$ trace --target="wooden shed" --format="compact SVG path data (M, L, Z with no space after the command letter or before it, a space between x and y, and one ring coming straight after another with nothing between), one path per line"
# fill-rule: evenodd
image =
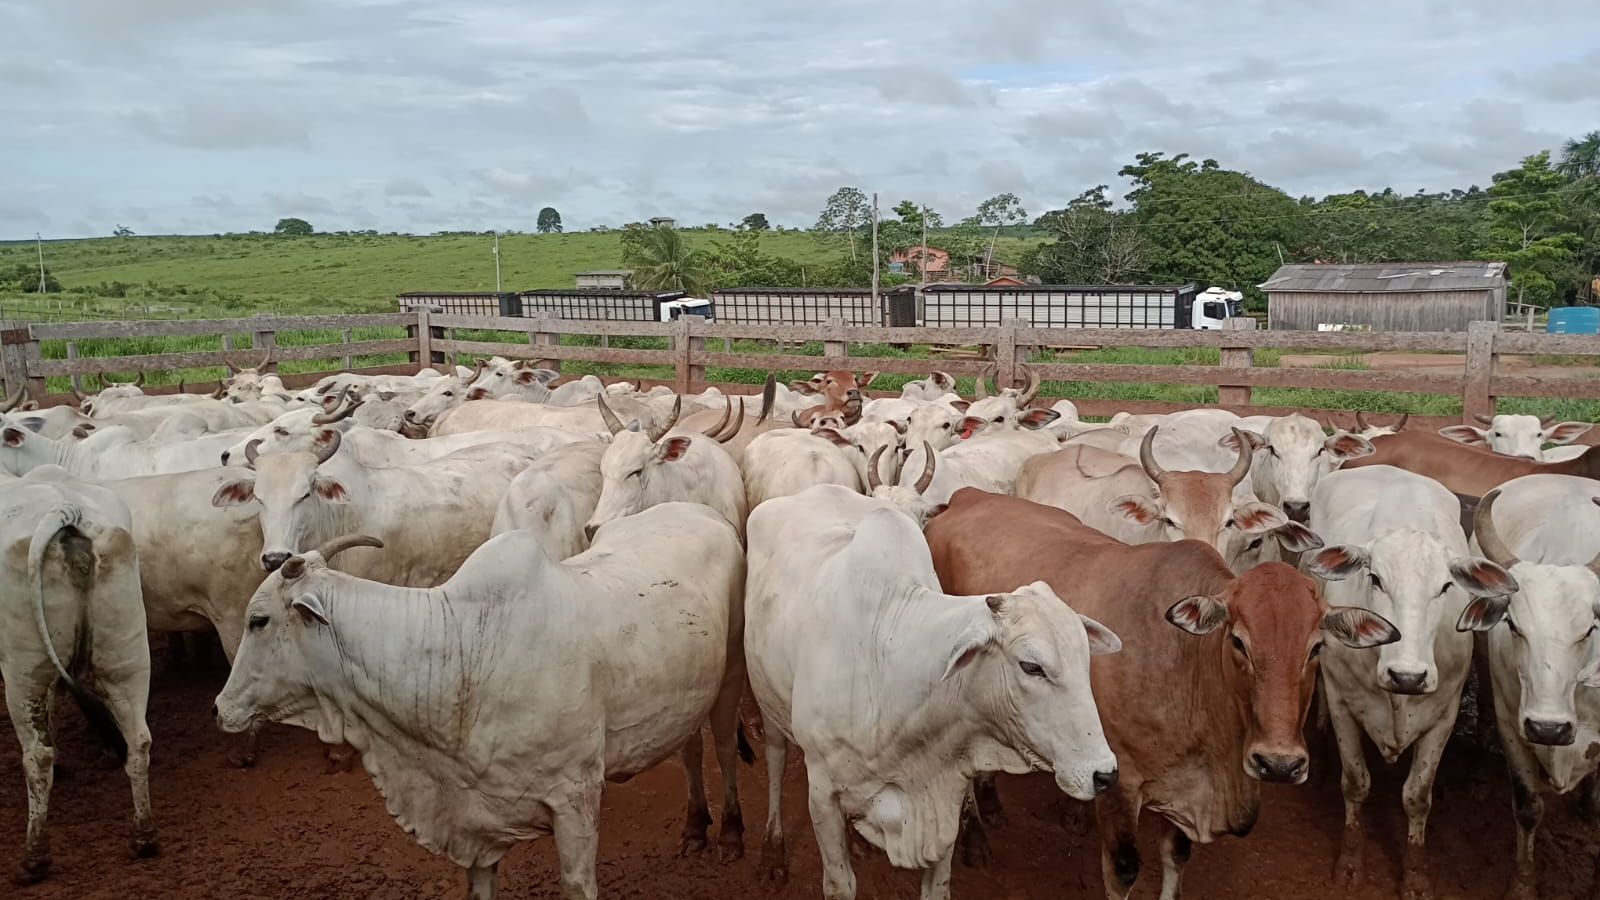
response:
M1301 264L1281 266L1270 279L1258 286L1267 296L1270 329L1285 330L1465 331L1471 321L1504 321L1508 272L1504 262L1442 262L1361 264Z

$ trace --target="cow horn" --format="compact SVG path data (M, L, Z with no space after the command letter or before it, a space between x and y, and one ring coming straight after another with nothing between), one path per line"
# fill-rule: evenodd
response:
M764 386L762 394L763 405L761 413L757 419L756 424L759 425L771 418L776 396L776 378L775 373L769 371Z
M365 402L363 397L350 397L352 387L347 387L341 392L338 402L333 411L314 415L311 420L313 424L322 425L330 424L347 418Z
M254 369L259 373L264 372L271 362L272 352L273 348L269 346L265 350L261 360Z
M184 379L180 377L177 389L177 394L182 394L186 393L186 384Z
M1483 497L1479 504L1474 517L1474 533L1485 556L1490 560L1503 568L1508 570L1519 562L1499 536L1493 521L1492 508L1501 491L1496 488Z
M257 439L250 440L246 445L244 453L248 466L253 469L257 461L259 454L259 447L263 442L264 439Z
M793 410L791 414L791 420L795 428L805 428L806 424L800 420L800 410Z
M1231 485L1238 486L1249 473L1253 457L1252 445L1241 430L1233 427L1232 431L1239 444L1238 457L1229 473Z
M868 473L868 482L869 492L875 491L882 486L882 482L879 472L879 462L888 445L878 447L872 455L869 462Z
M464 383L466 385L471 385L488 367L488 361L483 359L478 359L475 364L472 374L468 376ZM445 364L447 368L453 370L453 368L447 360Z
M923 445L925 453L925 469L914 486L915 491L920 495L925 493L931 485L936 469L936 454L929 442L924 441Z
M1558 418L1558 417L1554 415L1541 417L1540 424L1541 429L1547 429L1554 425Z
M1493 418L1492 416L1483 414L1475 414L1473 418L1481 424L1487 426L1492 424Z
M71 387L71 392L75 397L80 406L90 398L75 385Z
M742 396L739 401L739 406L730 430L724 434L718 435L715 439L720 443L726 443L734 438L742 429L745 419L745 402Z
M675 425L681 415L682 398L680 394L675 398L675 402L670 414L665 422L650 427L647 432L652 443L660 441Z
M603 395L596 395L596 402L603 421L611 434L616 435L625 427L606 403Z
M314 451L318 467L333 457L340 447L342 442L342 433L335 430L329 432L330 440L326 446L319 446Z
M226 395L227 387L226 383L219 383L219 387L209 395L213 399L221 399Z
M998 375L998 364L990 366L985 366L980 372L975 383L975 399L980 400L986 399L991 396L986 383L991 371Z
M1019 363L1018 367L1022 370L1026 380L1025 386L1017 401L1017 406L1025 409L1035 398L1041 389L1041 380L1035 370L1030 366L1024 363Z
M1362 410L1356 410L1354 415L1358 431L1363 432L1368 431L1369 427Z
M1142 441L1139 453L1139 461L1146 474L1152 481L1159 482L1166 473L1155 460L1153 445L1159 426L1153 426L1146 434Z
M725 395L725 410L720 420L712 427L702 432L706 436L716 438L727 425L731 417L733 408L732 398Z
M229 372L230 376L235 376L239 374L241 370L235 366L231 361L225 359L224 362L225 366Z
M4 412L9 413L19 405L23 400L25 396L25 390L19 387L16 391L5 400L3 406L0 406L0 412Z
M306 562L303 556L297 555L291 557L282 564L278 571L283 581L291 581L296 580L303 576L305 572Z
M1396 432L1403 430L1409 418L1409 413L1404 413L1393 427Z
M367 547L380 549L384 547L383 540L373 536L360 534L352 534L338 537L324 543L316 550L323 558L325 562L330 561L339 554L349 549L360 547Z

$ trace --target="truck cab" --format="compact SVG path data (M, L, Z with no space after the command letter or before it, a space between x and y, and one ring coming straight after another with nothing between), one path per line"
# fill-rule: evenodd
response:
M699 298L681 298L661 302L658 309L660 322L669 322L677 319L684 315L691 315L700 316L709 322L715 321L715 304L711 299Z
M1192 307L1191 328L1197 330L1220 330L1224 328L1226 319L1243 315L1243 293L1214 286L1195 296Z

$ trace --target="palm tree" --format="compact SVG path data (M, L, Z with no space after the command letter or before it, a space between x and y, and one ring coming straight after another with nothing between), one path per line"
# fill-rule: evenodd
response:
M649 290L674 290L696 295L703 293L705 285L698 254L691 250L676 229L667 227L648 228L641 237L632 260L633 272L632 282L639 288Z
M1567 140L1563 146L1561 159L1555 169L1573 181L1593 177L1600 177L1600 130L1592 131L1580 138Z

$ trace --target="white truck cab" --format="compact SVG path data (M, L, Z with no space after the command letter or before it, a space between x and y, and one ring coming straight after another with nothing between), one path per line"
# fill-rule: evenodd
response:
M1197 330L1222 330L1225 326L1227 318L1243 316L1243 292L1228 290L1213 286L1195 296L1192 307L1191 320L1191 328Z
M670 322L686 314L700 316L709 322L714 321L715 306L713 300L702 298L681 298L660 302L658 311L660 322Z

